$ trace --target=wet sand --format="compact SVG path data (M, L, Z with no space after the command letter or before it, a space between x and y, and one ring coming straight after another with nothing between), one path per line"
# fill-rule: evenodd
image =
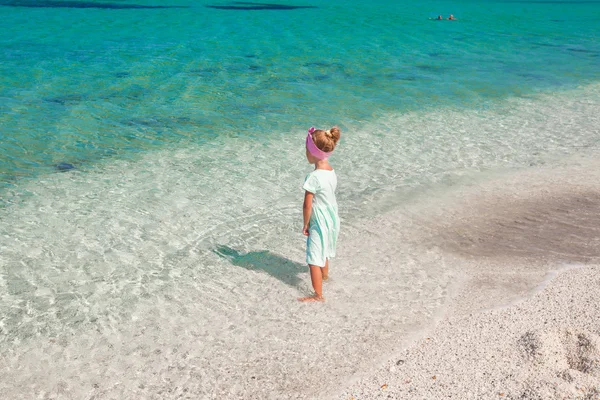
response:
M444 208L422 217L423 226L427 226L432 247L443 249L448 265L459 265L464 276L462 286L450 303L442 319L421 337L399 352L390 351L390 357L382 366L354 379L333 398L340 399L439 399L446 398L469 399L600 399L600 303L596 300L600 285L600 189L597 163L592 159L570 160L568 164L533 169L481 185L455 191L446 204L456 204L462 200L464 206L460 209ZM508 189L502 194L497 190L502 179Z

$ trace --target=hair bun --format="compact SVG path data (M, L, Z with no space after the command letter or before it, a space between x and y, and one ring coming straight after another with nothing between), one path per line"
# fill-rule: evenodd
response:
M312 136L314 142L317 147L321 150L325 152L329 152L333 151L340 137L341 132L338 127L334 126L334 127L328 130L315 130Z
M329 137L337 144L341 136L341 131L339 127L335 126L330 129L326 131Z

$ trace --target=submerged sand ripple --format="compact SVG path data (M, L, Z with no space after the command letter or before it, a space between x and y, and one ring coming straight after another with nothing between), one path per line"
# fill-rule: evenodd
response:
M523 257L566 262L583 262L592 261L600 257L600 192L588 190L584 192L570 193L559 193L558 195L540 194L533 198L519 199L479 214L466 224L461 224L446 235L448 248L465 255L492 257Z

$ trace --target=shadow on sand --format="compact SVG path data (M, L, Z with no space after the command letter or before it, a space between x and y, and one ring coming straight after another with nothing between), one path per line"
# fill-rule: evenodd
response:
M242 253L227 246L218 246L213 252L222 258L226 259L233 265L249 270L261 270L288 285L301 289L300 285L302 281L298 275L302 273L307 273L308 269L306 265L297 263L268 251L259 251L246 253Z

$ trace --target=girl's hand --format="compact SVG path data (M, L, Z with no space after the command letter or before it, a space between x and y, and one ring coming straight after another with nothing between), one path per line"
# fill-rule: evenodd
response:
M306 224L303 228L303 233L305 236L309 236L309 230L308 232L309 226L307 225Z

